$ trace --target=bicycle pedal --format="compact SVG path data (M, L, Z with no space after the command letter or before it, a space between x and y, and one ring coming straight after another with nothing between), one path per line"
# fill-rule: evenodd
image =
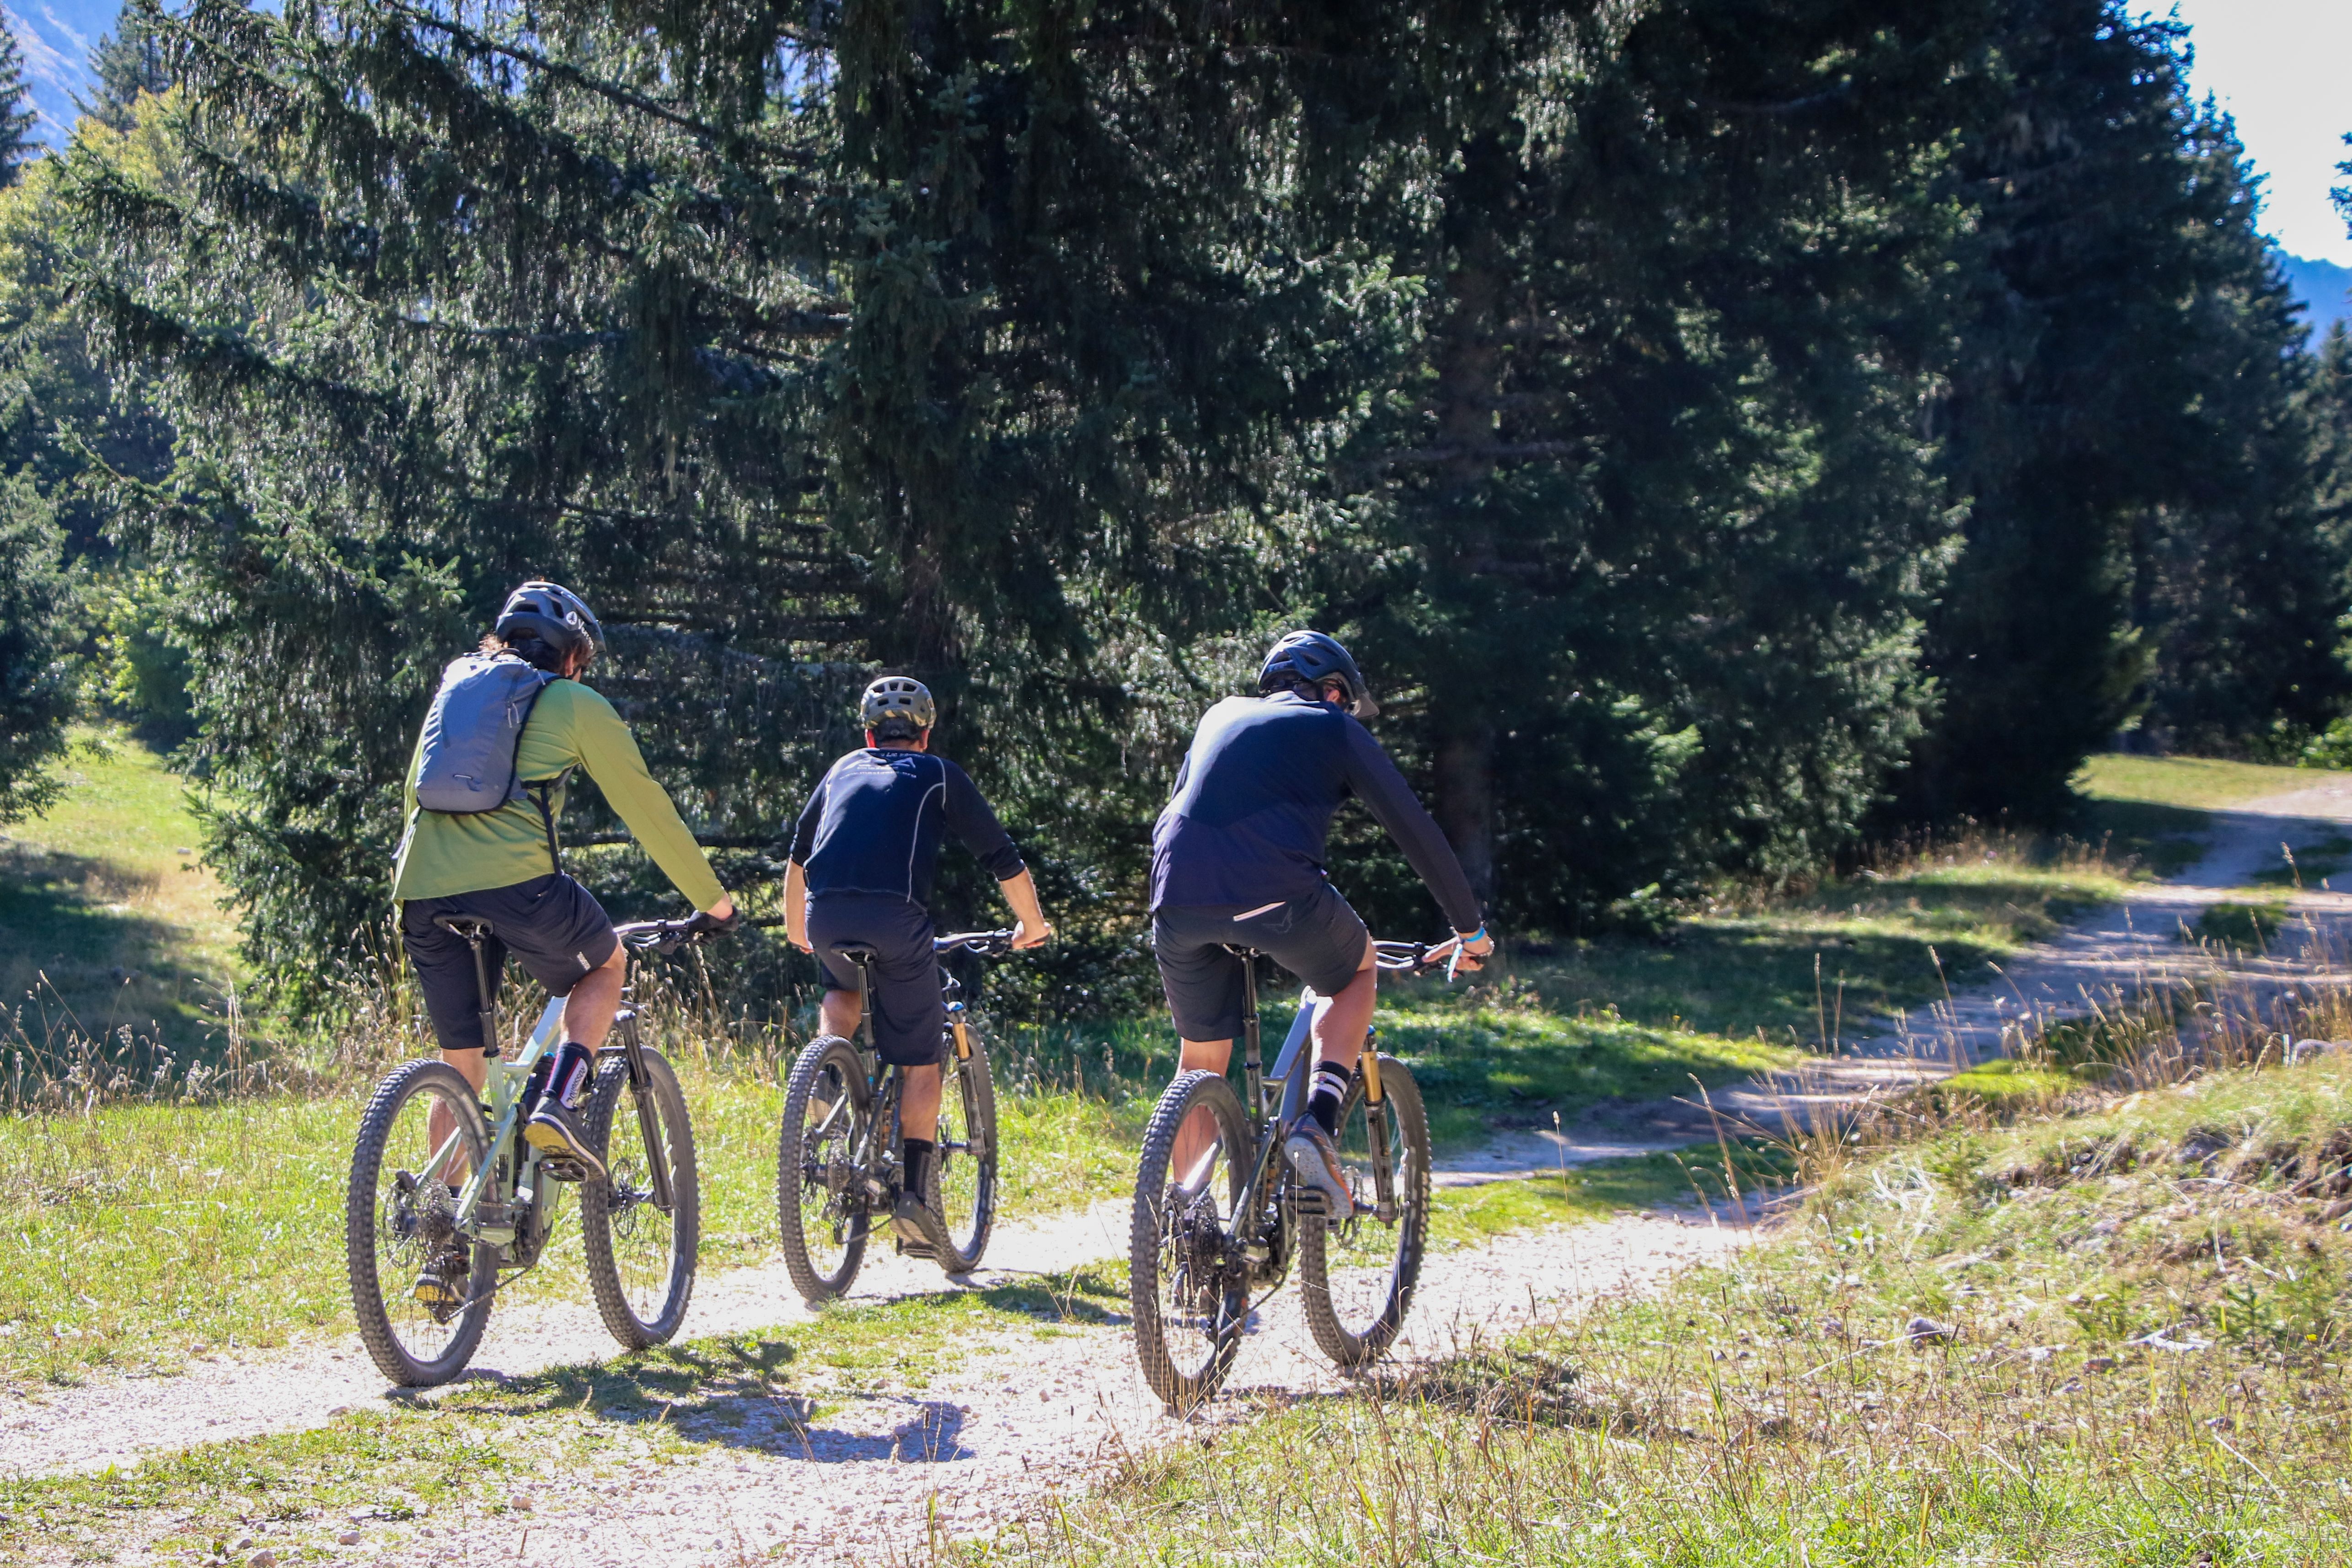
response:
M1294 1193L1294 1206L1297 1213L1304 1216L1325 1217L1329 1214L1325 1195L1318 1189L1303 1186Z

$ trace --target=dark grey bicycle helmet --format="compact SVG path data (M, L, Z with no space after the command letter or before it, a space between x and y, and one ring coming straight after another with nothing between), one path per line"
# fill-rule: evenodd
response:
M532 636L563 653L578 648L593 653L604 641L601 624L583 601L566 588L545 580L532 580L520 585L509 594L493 628L496 635L509 642Z
M921 682L904 676L884 676L871 683L861 696L860 716L865 727L872 731L877 740L909 739L933 727L937 711L932 695Z
M1343 684L1349 695L1349 711L1360 721L1375 716L1379 710L1356 664L1343 645L1327 634L1310 630L1286 633L1271 647L1259 672L1260 693L1284 688L1300 680L1313 685L1336 680Z

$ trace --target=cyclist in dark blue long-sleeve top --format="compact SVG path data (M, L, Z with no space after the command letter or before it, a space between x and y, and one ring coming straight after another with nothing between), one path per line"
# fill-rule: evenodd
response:
M892 1224L901 1237L945 1258L955 1251L940 1218L922 1202L941 1091L940 1055L947 1017L938 980L928 904L942 840L952 833L993 873L1016 918L1014 948L1036 946L1051 935L1023 859L971 779L952 762L928 750L937 711L929 690L909 677L889 675L873 683L860 699L868 746L838 758L816 787L797 822L786 873L785 915L789 939L821 958L823 1031L847 1039L858 1028L862 1004L844 947L870 947L876 1048L882 1061L900 1066L905 1185Z
M1278 640L1261 668L1258 698L1224 698L1202 716L1168 804L1154 825L1151 887L1154 945L1168 1003L1182 1044L1179 1068L1224 1072L1243 1011L1243 965L1230 946L1263 950L1306 982L1321 1000L1312 1025L1316 1066L1306 1113L1286 1135L1285 1154L1296 1170L1343 1214L1352 1199L1334 1140L1337 1115L1374 1009L1376 974L1372 941L1362 921L1329 883L1324 868L1329 819L1348 798L1359 799L1397 841L1454 927L1464 969L1492 951L1478 902L1454 852L1386 754L1359 720L1377 712L1352 657L1333 638L1304 631ZM1174 1168L1189 1174L1214 1134L1205 1115L1179 1133Z

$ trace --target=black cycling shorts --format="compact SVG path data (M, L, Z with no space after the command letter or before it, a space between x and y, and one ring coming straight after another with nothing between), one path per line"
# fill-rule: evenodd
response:
M1154 912L1152 936L1166 998L1180 1037L1194 1040L1231 1040L1240 1032L1244 1009L1244 963L1226 945L1263 951L1324 997L1333 995L1352 981L1361 966L1368 932L1363 921L1328 883L1314 893L1268 908L1240 905L1170 906Z
M509 950L551 995L564 997L577 981L609 960L619 943L611 921L594 896L572 877L551 873L520 883L443 897L406 900L401 907L402 939L416 973L436 1036L444 1051L480 1049L482 1042L478 985L471 950L467 941L432 923L436 914L488 919L493 928L484 950L494 990Z
M829 991L856 991L856 970L838 950L845 946L866 946L876 952L867 964L875 1045L882 1061L902 1067L936 1064L940 1061L947 1017L933 946L933 925L923 905L892 894L839 892L813 896L807 904L807 935L819 960L823 983Z

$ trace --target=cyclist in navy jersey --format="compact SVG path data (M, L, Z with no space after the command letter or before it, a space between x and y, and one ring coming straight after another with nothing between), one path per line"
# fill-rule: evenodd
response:
M923 1202L941 1090L940 1059L947 1018L931 944L934 928L927 906L942 839L951 832L993 873L1016 918L1014 948L1036 947L1051 935L1023 859L971 779L952 762L928 750L937 709L928 688L908 677L885 677L870 685L860 701L868 746L837 759L816 788L798 820L786 874L785 915L790 941L821 958L823 1032L848 1039L861 1021L860 999L844 946L871 947L875 1042L881 1060L902 1068L901 1116L905 1160L903 1189L892 1223L900 1237L946 1257L955 1249L940 1218Z
M1328 635L1303 631L1280 638L1263 663L1259 697L1221 700L1201 719L1171 800L1154 826L1151 883L1153 940L1167 1000L1182 1044L1178 1070L1225 1071L1244 1007L1242 961L1229 947L1262 950L1305 981L1319 999L1312 1026L1316 1065L1305 1112L1285 1135L1285 1157L1338 1213L1348 1213L1352 1197L1336 1145L1337 1116L1373 1013L1376 978L1373 943L1363 923L1328 882L1324 866L1329 819L1346 799L1359 799L1396 841L1436 898L1456 936L1433 952L1441 959L1458 950L1460 968L1475 969L1492 948L1477 900L1449 844L1361 719L1377 712L1351 655ZM1204 1113L1179 1133L1173 1166L1192 1186L1215 1128Z

